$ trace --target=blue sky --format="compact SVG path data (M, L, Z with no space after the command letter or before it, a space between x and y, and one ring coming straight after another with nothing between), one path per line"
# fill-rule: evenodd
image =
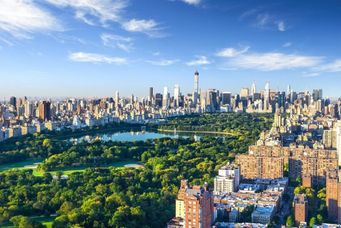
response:
M286 90L288 83L296 90L311 90L315 88L322 88L326 96L341 96L340 88L341 82L341 2L337 0L324 1L320 0L253 1L229 0L1 0L0 5L0 61L1 97L18 96L31 96L49 97L64 96L91 97L112 96L116 90L125 95L135 94L140 97L148 96L148 89L151 85L160 93L165 85L172 91L174 84L179 84L183 93L193 92L193 72L197 69L200 73L200 89L216 88L224 91L239 92L241 87L249 87L254 80L259 90L263 88L266 81L270 82L272 89Z

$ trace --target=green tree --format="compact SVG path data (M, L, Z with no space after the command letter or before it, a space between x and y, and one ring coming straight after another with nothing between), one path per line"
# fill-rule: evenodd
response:
M51 147L51 139L44 139L42 145L45 147Z
M20 228L44 228L45 226L41 224L42 223L33 220L27 217L19 215L20 216L15 216L10 219L14 226Z
M317 224L317 220L316 217L312 217L309 221L309 227L312 227Z
M294 219L292 215L289 215L286 220L286 226L289 227L294 227L295 225Z

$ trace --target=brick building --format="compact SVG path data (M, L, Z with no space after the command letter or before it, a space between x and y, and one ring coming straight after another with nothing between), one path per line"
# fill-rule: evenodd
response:
M213 220L213 198L211 193L208 189L208 185L202 186L192 186L188 185L187 180L182 180L180 188L176 202L176 217L169 222L167 227L176 227L201 228L211 227ZM179 221L179 223L176 222Z
M328 172L327 176L326 191L326 199L328 214L329 220L336 222L340 224L341 224L341 171L337 169L329 169Z
M338 162L336 150L314 149L308 147L298 146L283 147L281 146L262 146L249 146L249 154L241 154L236 156L236 163L240 166L241 172L241 177L246 179L261 178L278 178L283 177L284 173L283 169L285 164L288 164L289 168L289 176L293 181L298 177L302 178L311 176L311 183L307 180L306 184L315 185L324 185L326 182L326 172L328 168L338 168Z
M295 224L297 227L302 222L306 222L308 217L308 201L306 196L302 194L299 194L295 196L293 203L294 210Z

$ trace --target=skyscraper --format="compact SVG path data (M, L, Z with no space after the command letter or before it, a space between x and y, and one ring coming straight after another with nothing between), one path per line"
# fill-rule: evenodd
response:
M25 117L28 118L33 114L33 106L27 99L24 105L24 107Z
M225 105L231 105L231 100L232 96L230 92L223 92L222 95L222 104Z
M194 84L193 99L194 105L196 105L198 101L199 95L199 73L197 70L194 75Z
M240 97L243 98L248 98L249 96L249 88L241 88L240 93Z
M116 91L115 94L115 106L118 107L119 101L120 97L119 99L119 91Z
M177 108L179 106L180 94L180 87L177 83L174 87L174 103Z
M313 92L312 97L313 95L313 100L316 101L323 99L322 98L322 89L314 89Z
M47 101L43 101L39 104L38 108L39 114L39 119L43 121L50 120L51 118L51 113L50 109L51 103Z
M158 107L162 107L163 97L161 93L156 93L155 96L155 105Z
M11 98L10 96L10 102L9 100L10 105L14 106L15 108L16 106L17 101L16 97L12 96Z
M268 81L265 86L264 97L264 110L266 110L266 111L270 109L270 86Z
M163 96L163 100L162 104L163 108L168 108L169 106L169 96L168 87L164 87Z
M210 111L213 112L218 110L219 108L218 101L217 97L218 99L218 91L214 89L209 89L208 91L207 104L210 108L209 112Z
M150 102L152 102L154 100L153 87L150 87L149 90L149 97L148 97Z
M287 90L287 94L290 95L291 93L291 87L292 86L288 85Z
M256 89L256 85L254 81L251 86L251 96L252 96L257 92Z

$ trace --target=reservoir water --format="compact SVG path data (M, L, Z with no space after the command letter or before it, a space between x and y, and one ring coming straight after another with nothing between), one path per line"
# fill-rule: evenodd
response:
M76 143L87 142L91 142L96 140L100 140L105 142L110 141L145 141L151 139L167 138L176 138L183 137L188 139L189 135L183 135L171 133L167 133L147 132L140 131L138 132L118 132L111 134L103 134L91 135L83 136L79 138L72 138L70 139L71 141ZM196 135L192 135L196 138L199 139Z

